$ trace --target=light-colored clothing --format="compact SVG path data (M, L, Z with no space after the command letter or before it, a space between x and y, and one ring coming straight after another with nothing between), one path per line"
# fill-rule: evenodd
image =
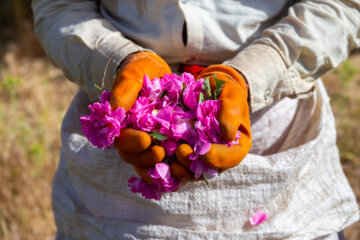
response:
M85 92L78 92L64 120L62 128L62 148L59 168L53 183L53 204L56 223L59 230L66 237L57 239L187 239L195 240L206 239L242 239L246 240L259 239L311 239L339 231L360 218L355 197L342 171L335 142L336 137L334 121L329 104L329 100L320 81L314 97L301 100L285 98L272 106L252 114L253 148L240 165L225 172L210 182L210 187L204 182L190 183L177 192L165 195L160 202L147 200L138 195L131 193L127 185L128 178L137 175L131 166L120 159L115 149L102 150L92 146L82 134L78 118L87 113L87 106L90 102ZM258 210L267 213L270 218L262 224L251 228L247 219Z
M242 0L238 1L190 0L173 1L105 0L99 1L33 0L36 32L45 50L53 62L62 69L69 79L78 83L83 90L77 94L64 120L62 130L62 148L59 167L53 185L53 206L60 239L313 239L321 236L334 237L333 233L360 219L355 197L342 171L335 141L336 137L334 121L325 89L318 77L338 64L346 58L350 50L360 46L359 34L360 24L359 1L298 1L258 1ZM138 50L128 39L141 47L153 50L173 66L180 63L216 64L222 62L239 70L245 75L249 84L253 141L252 150L239 166L228 170L210 182L210 187L202 182L188 184L177 192L168 194L159 202L146 200L130 192L126 180L135 173L130 165L122 161L115 149L98 150L88 142L81 132L79 117L88 113L87 105L98 97L99 93L94 84L100 85L110 55L114 52L105 75L104 88L110 90L116 68L123 57ZM267 213L270 217L265 223L251 228L247 219L258 210ZM187 46L182 42L183 21L187 25Z
M35 15L35 29L41 43L51 60L64 71L66 77L79 84L89 95L91 100L97 100L99 93L94 84L100 85L108 58L115 51L105 79L105 89L110 90L116 69L121 59L128 54L139 50L131 45L126 45L130 39L140 46L154 51L171 64L182 63L210 65L223 62L234 67L244 74L249 84L252 111L258 110L287 96L298 97L305 97L312 91L315 80L345 60L351 50L360 46L360 0L320 0L304 1L282 0L225 0L221 1L209 0L101 0L99 6L96 1L72 0L33 0L33 7ZM182 32L184 20L187 25L187 47L182 43ZM295 2L299 2L290 7Z

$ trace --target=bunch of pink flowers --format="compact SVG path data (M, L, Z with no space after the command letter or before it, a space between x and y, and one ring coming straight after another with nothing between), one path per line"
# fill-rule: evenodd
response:
M184 73L180 76L174 74L166 75L161 78L150 79L145 75L143 81L143 86L135 103L127 114L122 107L112 111L109 101L111 93L104 91L100 97L100 101L89 105L90 115L81 117L82 131L91 143L100 148L105 148L111 146L116 138L120 135L120 129L126 127L146 131L152 138L154 144L159 144L164 147L166 154L166 159L148 170L148 174L152 179L152 185L141 178L131 177L128 182L132 192L142 194L144 198L160 200L163 193L171 192L178 189L179 181L171 176L168 162L175 159L175 150L181 143L188 143L195 151L189 158L192 162L190 168L196 178L203 177L208 179L218 175L218 170L205 165L201 160L201 156L209 151L212 143L219 143L229 145L238 144L239 131L235 140L231 142L225 142L221 136L219 124L216 118L221 106L221 102L218 97L222 90L224 82L215 78L216 82L215 90L211 90L209 79L196 79L190 73Z

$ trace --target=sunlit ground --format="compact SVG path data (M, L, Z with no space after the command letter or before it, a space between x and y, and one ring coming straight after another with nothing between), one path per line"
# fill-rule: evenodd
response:
M26 53L27 49L13 44L7 47L0 59L0 140L1 144L0 159L0 240L53 239L55 231L51 209L51 182L57 165L60 146L60 124L67 108L73 96L76 92L77 87L65 79L60 71L55 68L43 57L36 57L32 54ZM342 163L346 174L360 202L360 143L359 139L360 133L359 123L360 111L360 56L353 56L336 70L328 74L324 78L328 91L331 96L333 109L336 116L338 133L338 143L340 148ZM360 226L358 222L345 231L348 240L360 240ZM36 41L29 46L36 48Z
M355 193L357 198L357 201L360 205L360 120L360 54L356 53L335 70L327 74L324 78L324 82L330 96L332 108L335 115L337 130L337 142L339 147L341 158L341 162L345 173L351 186ZM360 221L345 230L345 237L349 240L360 240Z

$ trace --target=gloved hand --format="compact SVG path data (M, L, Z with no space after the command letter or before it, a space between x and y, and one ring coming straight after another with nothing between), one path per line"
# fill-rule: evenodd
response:
M125 108L126 112L133 106L143 85L143 78L145 74L151 79L164 76L166 74L170 74L171 70L167 63L159 56L151 52L140 52L128 56L124 62L125 62L117 74L111 91L112 92L110 102L112 109L115 109L121 107ZM161 146L150 146L151 142L151 137L146 132L133 129L124 128L122 129L119 137L115 139L115 144L121 157L127 162L139 168L148 168L153 166L157 163L162 161L165 156L165 149Z
M249 110L247 100L248 95L245 80L237 71L230 67L222 65L212 65L203 70L200 74L198 78L209 78L212 90L215 90L215 77L225 82L223 89L218 98L221 102L221 108L217 117L219 124L222 137L227 141L231 141L235 139L238 129L241 133L239 143L230 147L224 144L211 144L210 150L205 154L201 156L202 161L208 166L221 169L225 169L234 167L242 161L249 151L251 146L252 140L250 128L250 123ZM176 155L178 162L175 162L171 165L172 175L181 180L192 180L188 177L191 172L189 170L191 162L188 157L194 150L187 144L181 144L176 151Z

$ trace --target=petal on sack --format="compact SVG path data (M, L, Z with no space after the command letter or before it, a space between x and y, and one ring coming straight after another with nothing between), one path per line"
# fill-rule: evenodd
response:
M250 223L252 226L256 226L262 223L268 219L268 215L262 212L259 211L257 212L249 219Z

